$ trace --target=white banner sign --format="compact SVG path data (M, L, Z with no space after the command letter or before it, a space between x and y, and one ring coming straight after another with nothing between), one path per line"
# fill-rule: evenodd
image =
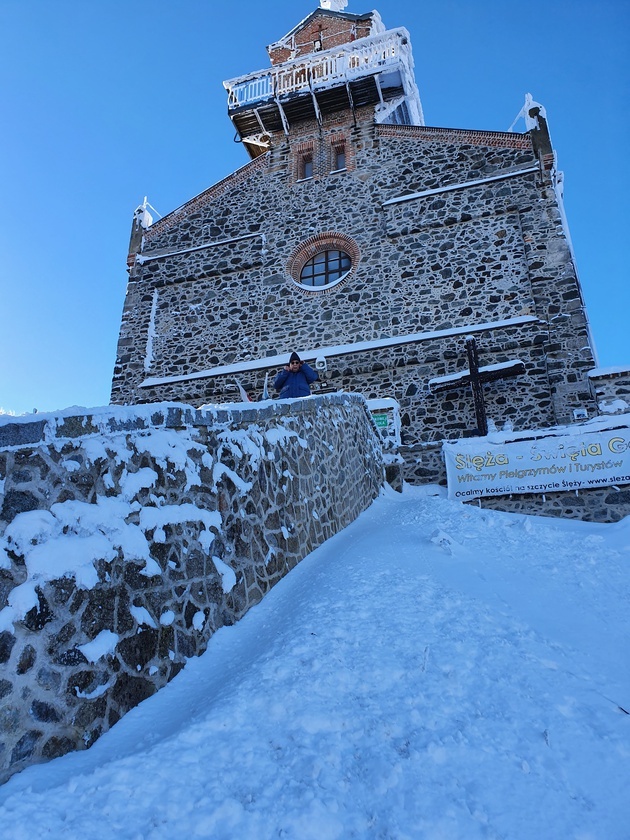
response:
M560 492L582 488L630 484L630 427L612 430L585 432L579 435L562 435L501 443L493 442L487 438L466 439L453 443L443 443L443 450L446 466L449 498L464 500L484 496L516 494Z

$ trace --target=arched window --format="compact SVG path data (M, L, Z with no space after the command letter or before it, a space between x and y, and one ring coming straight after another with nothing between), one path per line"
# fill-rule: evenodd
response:
M352 267L351 257L346 252L339 250L326 250L318 253L304 264L300 273L299 284L306 286L320 288L336 283L348 273Z

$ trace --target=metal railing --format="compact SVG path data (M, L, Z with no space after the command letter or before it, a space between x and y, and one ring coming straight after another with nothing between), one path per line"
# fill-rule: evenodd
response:
M342 47L311 54L305 58L283 63L277 67L222 82L228 93L228 109L238 108L277 96L324 87L336 81L351 80L403 62L408 64L410 60L409 36L406 30L401 28L352 42Z

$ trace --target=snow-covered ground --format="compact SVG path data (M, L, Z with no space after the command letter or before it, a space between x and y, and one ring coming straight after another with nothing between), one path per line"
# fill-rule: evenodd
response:
M629 840L630 824L630 519L610 526L482 511L418 488L399 495L387 490L357 522L309 556L236 626L218 631L204 656L191 662L170 685L129 714L92 748L25 771L0 788L0 824L3 840L49 837L148 840L184 838L322 840L365 838L400 840Z

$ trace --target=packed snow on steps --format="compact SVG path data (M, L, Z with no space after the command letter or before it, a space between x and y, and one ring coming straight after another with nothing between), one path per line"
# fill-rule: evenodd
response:
M630 836L630 520L604 525L492 512L447 500L438 488L405 488L403 495L387 490L355 523L309 556L234 627L220 629L202 658L192 660L172 683L130 713L91 748L24 771L0 789L0 823L5 840L37 837L154 840L180 837L239 838L464 840L482 838L517 840L627 840Z

